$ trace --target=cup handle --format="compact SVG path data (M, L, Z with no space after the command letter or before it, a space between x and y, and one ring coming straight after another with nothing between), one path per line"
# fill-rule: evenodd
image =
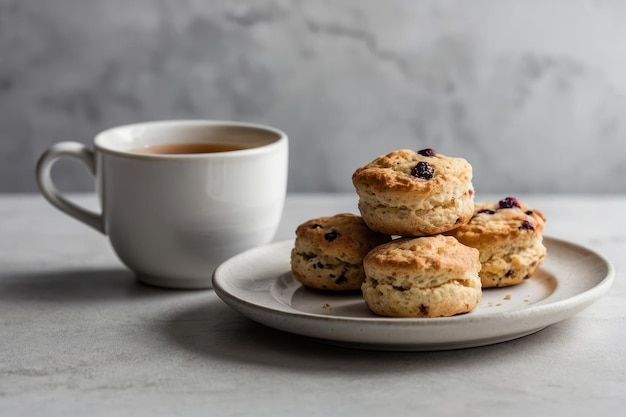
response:
M102 215L89 210L80 206L64 197L55 186L51 176L51 171L52 167L57 160L63 157L70 157L75 158L85 164L91 174L95 176L95 159L94 152L81 143L75 142L59 142L48 149L40 158L36 167L36 176L37 184L42 194L46 199L50 203L58 209L72 217L105 234L104 224Z

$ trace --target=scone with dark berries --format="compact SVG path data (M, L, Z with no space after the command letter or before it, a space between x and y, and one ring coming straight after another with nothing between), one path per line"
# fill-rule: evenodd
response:
M472 167L469 162L462 158L450 157L436 153L431 147L420 151L406 150L396 150L381 156L364 166L359 168L353 173L352 180L359 198L358 207L361 215L370 228L381 233L411 237L433 235L451 230L468 222L474 211L474 192L472 182Z
M296 279L305 286L313 289L336 291L359 290L365 278L362 261L365 255L376 246L391 240L391 236L373 231L366 225L361 216L347 213L343 213L332 216L315 218L299 225L296 230L295 244L291 254L291 270Z
M426 237L397 239L377 247L368 253L363 261L366 277L362 290L364 299L370 310L379 315L393 317L417 317L421 318L444 317L470 312L478 305L482 297L481 282L478 274L480 267L478 250L462 245L453 237L440 235Z
M524 279L532 277L536 272L546 255L547 250L543 243L543 234L546 218L540 210L530 208L525 204L512 197L507 197L498 202L476 203L474 215L468 223L448 233L458 239L461 243L479 250L482 267L480 275L483 288L512 286L521 283Z

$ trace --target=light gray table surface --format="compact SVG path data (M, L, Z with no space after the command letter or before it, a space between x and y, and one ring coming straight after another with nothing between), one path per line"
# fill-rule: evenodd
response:
M431 352L381 352L334 347L258 325L225 305L211 290L193 291L166 290L140 285L116 258L105 237L55 210L38 195L0 195L0 416L148 415L297 416L463 415L468 416L517 415L619 416L626 405L626 264L626 230L622 219L626 210L626 196L517 196L532 206L543 210L548 218L545 234L581 244L610 258L616 269L616 280L607 295L576 316L515 341L477 348ZM293 238L296 225L310 218L342 212L357 212L354 194L290 194L276 240ZM83 203L94 204L93 195L75 195Z

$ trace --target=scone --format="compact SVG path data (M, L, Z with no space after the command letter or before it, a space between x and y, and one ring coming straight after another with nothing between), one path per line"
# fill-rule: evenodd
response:
M411 237L432 235L451 230L469 221L474 211L474 192L472 182L472 167L465 159L445 156L429 148L418 151L408 150L398 150L379 157L354 172L352 178L359 200L358 207L361 215L370 228L382 233Z
M390 241L390 236L373 231L368 227L360 216L345 213L327 217L321 217L307 221L297 227L296 232L295 246L291 253L291 270L296 279L305 286L316 289L338 291L360 289L365 277L362 264L363 258L371 249L380 244Z
M479 250L482 267L480 274L483 288L509 286L519 284L525 279L533 276L546 256L546 248L543 244L543 232L546 218L540 210L530 209L523 203L510 196L497 202L475 203L475 213L470 222L448 233L457 238L461 243Z
M482 296L481 283L478 274L480 267L478 250L463 245L451 236L436 235L427 237L398 239L375 248L367 254L363 261L366 279L362 287L363 297L370 310L379 315L394 317L440 317L451 316L472 311L479 303Z

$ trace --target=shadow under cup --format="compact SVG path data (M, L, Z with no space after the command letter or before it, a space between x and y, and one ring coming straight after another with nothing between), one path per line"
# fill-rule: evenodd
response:
M213 271L221 262L242 251L271 241L277 229L283 210L287 184L288 150L287 136L281 131L261 125L230 122L193 121L171 121L122 126L100 133L95 139L95 167L98 193L102 208L103 231L108 235L115 251L124 264L136 272L139 280L152 285L174 288L210 288ZM236 146L237 150L226 150L198 153L170 153L164 148L158 153L146 153L145 148L188 146L197 148L206 143Z

